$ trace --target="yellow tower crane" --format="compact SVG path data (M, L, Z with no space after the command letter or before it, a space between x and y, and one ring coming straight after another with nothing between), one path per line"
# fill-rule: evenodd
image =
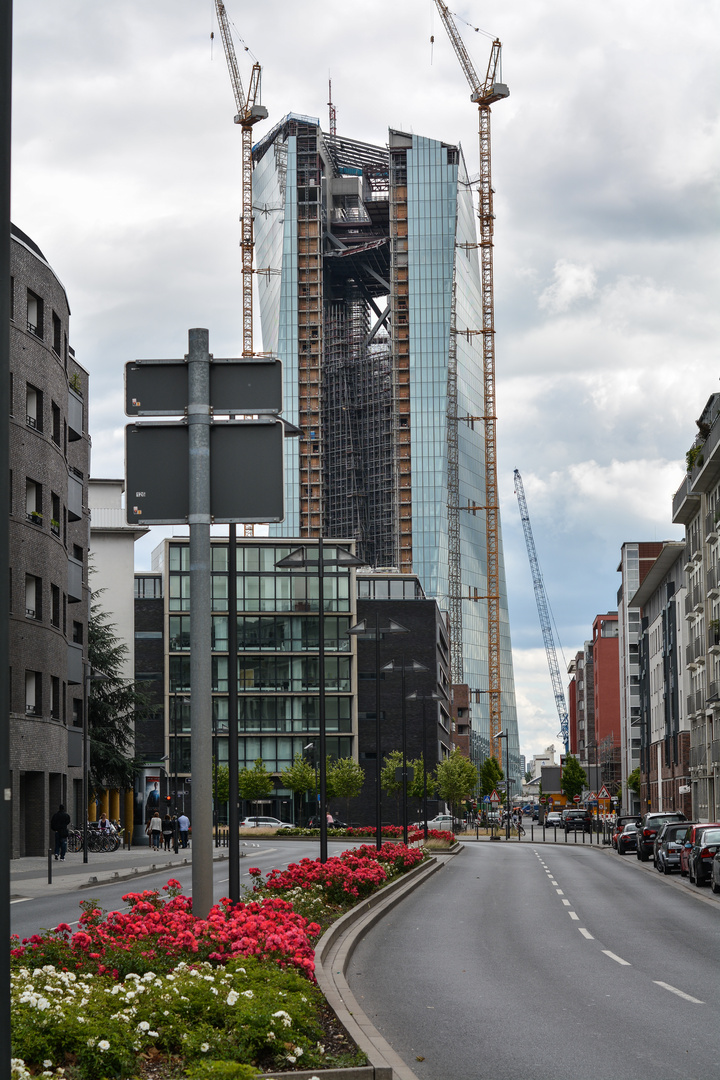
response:
M485 501L487 564L488 688L491 754L500 761L501 703L500 648L499 515L497 480L493 261L493 242L494 222L491 171L490 105L509 96L509 89L501 81L501 42L494 40L484 81L478 77L447 5L440 0L435 0L439 13L471 90L471 100L479 106L480 186L479 202L482 305L482 323L485 451ZM459 568L451 565L449 574L451 597L453 592L453 579L459 596ZM451 506L459 506L459 491L449 491L448 501ZM455 647L462 647L462 633L456 635Z
M222 0L215 0L216 12L237 109L234 123L241 125L242 135L242 215L241 219L242 281L243 356L254 356L253 337L253 250L254 246L253 225L252 175L252 128L254 124L268 117L267 109L257 102L260 93L261 67L257 61L253 64L247 98L244 92L226 11Z

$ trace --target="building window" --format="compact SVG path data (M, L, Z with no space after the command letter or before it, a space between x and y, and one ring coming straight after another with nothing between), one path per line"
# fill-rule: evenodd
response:
M60 588L55 585L51 585L51 623L54 627L59 628L61 615L60 610Z
M55 676L51 676L50 685L51 697L50 704L51 718L59 720L61 715L60 696L60 682L59 678Z
M60 498L58 494L51 492L51 516L50 525L51 531L54 535L59 536L61 527L60 522L61 513L60 504Z
M28 520L37 525L42 525L43 516L42 513L42 485L30 479L26 479L26 516Z
M73 626L72 641L76 644L83 644L84 632L84 628L82 622L73 621L72 628Z
M43 431L43 396L42 391L28 383L26 389L26 423L28 427L33 428L39 431Z
M171 651L182 651L190 648L190 616L169 616L169 647ZM213 617L213 631L217 620ZM218 647L213 640L213 649L217 649ZM227 647L227 633L225 636L225 647Z
M39 716L42 715L42 676L41 672L26 670L26 685L25 694L26 698L25 709L26 714Z
M83 723L83 703L81 698L74 698L72 702L72 710L73 718L72 723L74 727L82 727Z
M62 345L62 338L61 319L53 310L52 315L53 340L52 347L57 356L60 357Z
M29 289L27 291L27 330L42 339L43 337L43 311L44 307L42 299Z
M61 446L61 415L60 408L55 402L51 402L51 420L52 426L51 433L51 437L53 441L57 446Z
M25 612L27 618L38 620L42 618L42 580L34 575L26 574L25 583Z
M162 578L158 575L151 576L135 576L135 599L162 599Z

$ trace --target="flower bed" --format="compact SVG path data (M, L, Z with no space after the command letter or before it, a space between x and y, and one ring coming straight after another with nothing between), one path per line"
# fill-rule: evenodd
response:
M412 868L427 856L419 849L388 842L379 850L366 844L323 863L305 858L285 871L271 871L264 882L259 870L251 871L256 880L246 902L233 905L227 898L214 906L206 919L195 918L178 882L170 880L163 892L128 893L126 911L104 913L93 900L85 903L77 932L65 924L20 942L14 938L12 953L13 1051L18 1056L13 1077L44 1076L78 1080L145 1075L147 1062L153 1063L153 1077L210 1076L226 1062L222 1076L253 1077L243 1066L265 1071L299 1068L347 1067L364 1063L364 1056L338 1034L334 1039L338 1052L328 1052L328 1028L319 1021L328 1006L314 982L314 944L325 925L387 881Z

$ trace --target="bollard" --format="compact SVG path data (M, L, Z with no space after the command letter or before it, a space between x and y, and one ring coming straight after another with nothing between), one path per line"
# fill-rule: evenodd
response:
M53 854L53 850L49 848L48 851L48 885L52 884L52 868Z

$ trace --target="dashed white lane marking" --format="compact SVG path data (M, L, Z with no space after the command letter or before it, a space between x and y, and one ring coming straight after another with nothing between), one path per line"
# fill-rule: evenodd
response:
M603 953L613 960L619 964L623 966L631 966L630 962L627 961L608 950L602 950Z
M26 902L34 898L30 897L20 897L10 901L11 904L21 903L22 902Z
M568 899L564 898L562 900L562 904L565 906L569 907L570 906L570 902Z
M557 889L556 890L557 894L561 896L564 895L563 890L559 888Z
M655 984L669 991L683 999L692 1003L701 1005L706 1003L662 981L654 980Z
M594 940L593 934L592 936L587 929L583 928L578 928L580 933L588 940Z
M571 911L567 912L571 918L575 921L579 921L579 917L575 912Z

